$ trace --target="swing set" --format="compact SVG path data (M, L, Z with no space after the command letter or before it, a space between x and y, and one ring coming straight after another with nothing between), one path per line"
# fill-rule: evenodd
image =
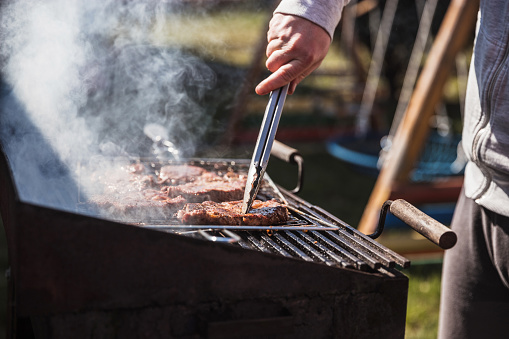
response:
M377 180L358 226L359 230L367 235L373 233L378 221L380 208L387 199L402 198L415 205L420 205L433 202L455 202L461 190L464 161L460 149L460 135L454 134L443 100L444 86L454 68L459 76L466 77L466 59L462 51L467 42L471 40L479 6L478 0L451 0L437 34L432 39L430 31L438 0L416 0L420 18L417 34L390 129L388 133L382 134L372 130L370 124L389 37L398 6L398 0L386 0L378 25L373 24L371 29L374 37L370 64L366 74L362 74L362 69L354 49L354 25L360 9L365 8L369 12L377 13L374 5L379 3L371 0L353 1L344 10L341 29L341 42L349 46L353 63L365 85L353 135L342 135L327 142L327 149L331 155L355 166L360 170L377 174ZM229 130L235 130L245 110L248 91L253 91L251 86L263 71L260 61L264 56L266 41L265 36L257 47L251 68L233 106ZM373 145L373 137L376 145L372 151L367 149ZM464 99L459 99L461 111Z
M456 57L472 35L479 7L478 1L460 0L452 0L429 52L426 61L404 110L401 119L398 123L393 136L390 136L389 147L383 159L378 177L357 229L364 233L369 233L376 228L380 206L392 196L406 192L417 193L417 198L432 197L433 201L438 201L451 198L457 198L461 189L462 178L455 175L452 180L445 180L427 183L419 187L419 184L412 185L409 181L413 170L418 162L430 134L429 122L442 98L444 86L452 69L455 65ZM426 187L428 192L419 195L418 188ZM417 204L411 199L407 199L412 203ZM431 151L432 154L440 152Z

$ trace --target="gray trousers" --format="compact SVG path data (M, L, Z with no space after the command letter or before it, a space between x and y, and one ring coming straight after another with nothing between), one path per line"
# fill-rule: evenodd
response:
M451 227L458 234L458 241L455 247L446 251L443 268L439 328L439 338L443 339L456 338L509 338L509 218L496 214L476 204L473 200L466 198L462 192L455 211Z

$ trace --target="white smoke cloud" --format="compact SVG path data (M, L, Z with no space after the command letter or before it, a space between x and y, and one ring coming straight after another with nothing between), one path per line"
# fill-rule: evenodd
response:
M157 123L167 128L171 141L179 147L181 154L192 155L211 122L211 117L200 102L216 84L216 74L198 58L187 55L175 47L155 46L151 40L151 32L163 28L171 10L179 10L176 3L165 1L130 1L98 0L80 1L58 0L42 1L22 0L3 3L1 10L1 31L0 64L2 68L2 91L0 123L0 139L13 169L16 183L22 199L37 204L69 210L76 207L78 183L86 174L78 164L98 156L130 155L137 156L149 150L143 128L148 123Z

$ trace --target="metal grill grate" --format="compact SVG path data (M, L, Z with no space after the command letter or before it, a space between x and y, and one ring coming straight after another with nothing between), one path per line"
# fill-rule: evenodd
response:
M146 227L152 227L187 236L202 238L212 241L225 242L248 249L260 251L337 267L357 269L363 271L375 271L387 268L393 268L397 265L404 268L410 265L409 260L386 248L318 207L311 205L281 188L279 190L291 208L291 218L290 222L276 229L277 226L262 227L249 230L250 226L242 227L208 226L180 225L176 226L154 225L146 225ZM302 227L302 230L295 229L289 230L284 229L292 226ZM334 226L334 230L329 229Z
M354 239L345 239L336 231L237 231L205 229L188 231L183 227L180 231L173 229L168 231L183 235L202 238L212 241L227 242L248 249L281 255L288 257L321 263L331 266L347 268L353 268L363 271L375 271L381 268L393 268L398 265L404 268L408 267L410 263L407 259L385 248L379 247L372 243L368 243Z
M289 192L275 185L266 173L257 199L266 200L274 198L286 204L291 214L289 219L285 224L259 227L251 226L191 225L182 225L177 218L170 218L162 220L151 220L145 223L135 222L130 223L138 226L216 242L228 243L246 249L281 255L287 257L338 267L355 269L363 271L375 271L387 268L393 268L397 265L406 268L411 264L407 259L381 245L317 206L312 205ZM248 161L240 160L187 160L186 164L197 165L219 174L231 171L240 174L246 174L249 165ZM156 163L147 163L149 167L156 171L166 164Z

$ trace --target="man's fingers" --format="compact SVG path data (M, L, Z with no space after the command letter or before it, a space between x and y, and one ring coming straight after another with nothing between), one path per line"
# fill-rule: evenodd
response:
M308 75L312 73L312 71L316 68L310 68L305 72L301 74L296 78L290 82L288 93L290 95L294 93L297 86L301 81L305 79Z
M256 87L255 92L260 95L265 95L276 89L281 87L290 82L283 79L278 75L278 74L274 73L268 77L264 80Z
M321 61L327 53L330 43L330 37L323 28L305 19L291 15L285 15L276 13L270 21L267 36L268 42L266 51L267 57L266 68L273 73L258 85L255 90L259 95L264 95L274 90L287 84L290 84L288 93L292 94L299 83L315 69L320 65Z
M272 40L267 46L267 61L265 61L265 67L272 72L276 71L280 67L289 62L294 58L291 55L287 50L283 48L283 43L279 40Z
M278 71L272 74L264 80L257 86L255 90L257 94L262 95L268 94L272 91L278 88L282 87L288 83L289 83L294 79L288 78L288 74L283 71L284 65L282 68L278 69Z
M276 39L269 41L269 42L266 49L266 54L267 58L270 58L274 53L279 52L283 52L284 50L284 43L282 40Z
M307 75L307 74L311 73L312 69L304 69L303 65L297 60L293 60L289 62L276 69L276 71L258 85L255 90L257 94L264 95L270 93L270 91L274 90L296 80L298 81L294 84L294 89L297 84L304 78L303 74ZM292 90L289 94L293 93Z
M272 72L276 72L281 67L292 68L294 69L290 71L295 75L301 72L304 67L301 63L297 63L295 59L291 54L283 50L277 50L270 55L267 59L265 64L268 70Z

